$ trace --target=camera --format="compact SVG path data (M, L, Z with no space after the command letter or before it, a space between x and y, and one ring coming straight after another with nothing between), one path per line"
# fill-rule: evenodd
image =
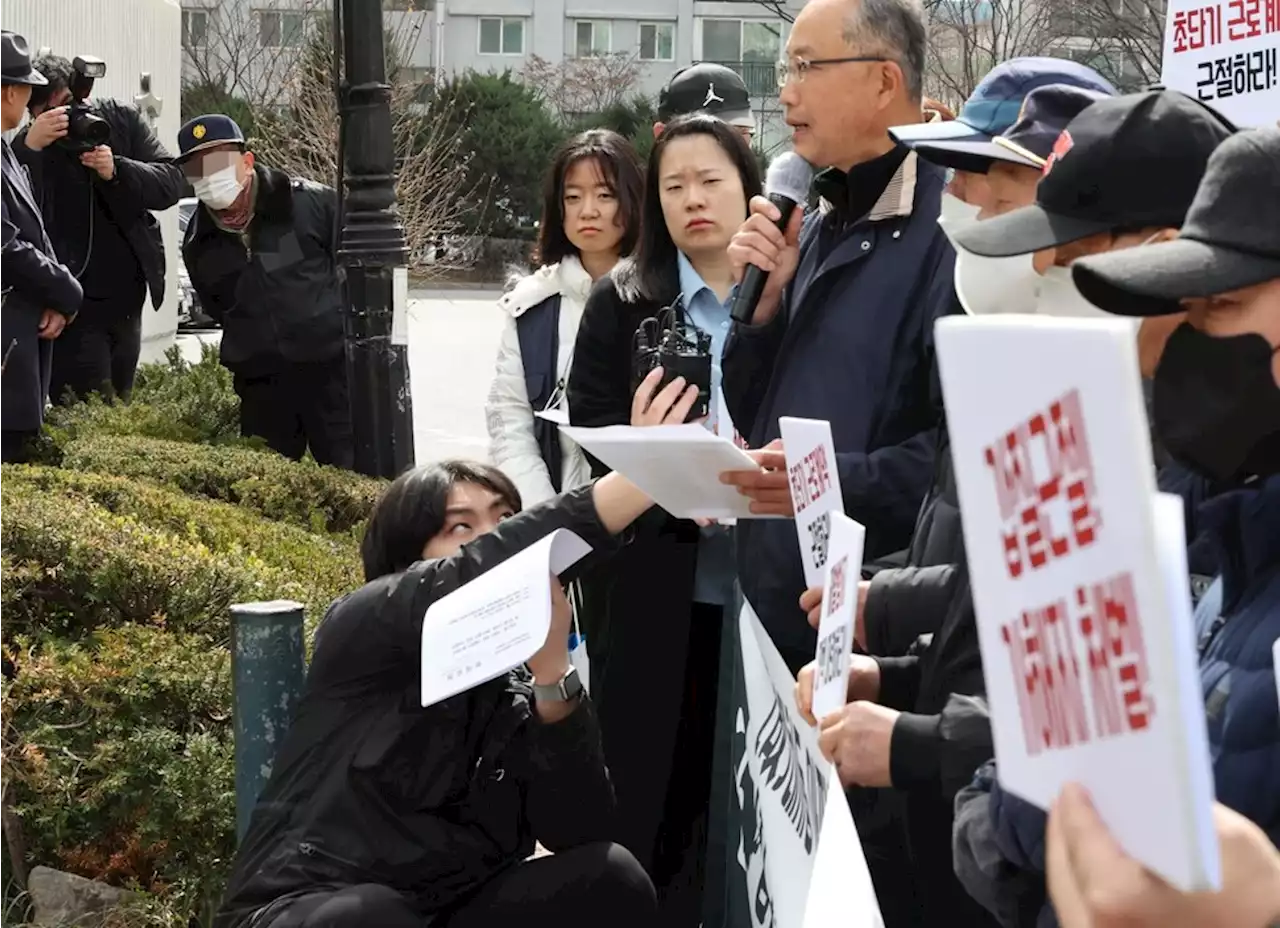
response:
M690 422L708 416L710 409L711 360L711 339L709 335L684 322L680 315L677 303L665 308L655 317L647 318L640 323L633 338L633 351L631 391L633 395L646 376L657 366L663 367L663 375L655 394L678 377L683 377L686 383L697 387L698 395L685 421Z
M105 62L93 56L76 56L72 63L73 75L70 83L71 101L68 107L68 133L55 144L75 154L85 153L109 141L110 127L106 120L92 113L90 104L86 102L96 79L105 76L106 70Z

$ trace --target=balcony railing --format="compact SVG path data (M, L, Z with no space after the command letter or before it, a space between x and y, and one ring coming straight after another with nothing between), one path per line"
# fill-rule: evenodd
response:
M749 94L753 97L776 97L778 93L776 74L776 64L771 61L718 61L712 62L729 68L740 75L747 87Z

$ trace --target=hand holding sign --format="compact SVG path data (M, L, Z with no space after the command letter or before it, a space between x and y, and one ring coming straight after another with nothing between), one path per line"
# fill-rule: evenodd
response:
M852 654L846 672L845 703L861 700L877 700L880 688L879 666L874 658L863 654ZM813 661L802 668L796 679L795 694L797 710L809 725L816 727L820 721L813 708L813 701L818 671L818 661Z

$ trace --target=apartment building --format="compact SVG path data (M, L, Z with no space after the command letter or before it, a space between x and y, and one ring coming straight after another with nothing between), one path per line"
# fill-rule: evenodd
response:
M776 144L785 133L778 106L775 66L786 40L788 24L777 8L796 13L804 0L782 0L777 4L752 0L420 0L384 0L384 16L388 30L399 38L405 65L424 73L434 70L449 74L467 70L519 72L534 56L551 63L602 55L633 55L639 65L637 90L654 98L675 69L700 61L718 61L739 72L751 90L766 147ZM278 84L281 77L269 63L282 59L276 52L301 45L308 24L327 29L330 0L182 0L186 73L192 76L217 55L241 57L237 78L258 92Z

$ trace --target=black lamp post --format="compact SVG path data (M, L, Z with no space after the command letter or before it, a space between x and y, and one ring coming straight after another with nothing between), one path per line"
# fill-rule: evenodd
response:
M412 408L406 339L393 323L394 314L406 312L407 287L405 283L407 247L404 230L396 210L395 177L396 165L390 107L390 88L386 80L381 0L333 0L342 4L335 16L335 48L341 47L343 71L339 85L340 193L343 197L341 237L337 257L345 269L344 299L347 363L355 447L355 470L371 476L394 477L414 464Z

